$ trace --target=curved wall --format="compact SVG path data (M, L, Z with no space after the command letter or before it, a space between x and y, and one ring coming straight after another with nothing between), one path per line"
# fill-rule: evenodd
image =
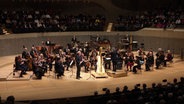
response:
M90 36L95 36L99 35L102 39L105 38L110 40L112 44L112 46L116 46L119 45L118 43L121 39L122 38L128 34L134 38L132 39L138 41L138 45L139 47L141 43L144 43L145 50L149 50L151 48L155 51L159 48L161 48L165 50L170 49L170 50L174 50L174 53L176 53L180 54L182 48L183 50L184 46L184 31L182 30L172 30L152 29L144 29L139 31L133 32L67 32L47 33L36 33L18 34L4 35L0 36L0 56L4 56L17 54L21 54L22 50L22 46L25 45L29 51L32 45L33 45L37 46L42 44L41 43L42 41L46 41L48 39L52 41L54 43L64 46L68 43L70 43L73 36L74 35L76 35L77 39L81 42L91 41L90 40Z

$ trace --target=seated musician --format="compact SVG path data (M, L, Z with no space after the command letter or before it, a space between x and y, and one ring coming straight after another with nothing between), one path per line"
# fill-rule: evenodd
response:
M30 53L31 57L34 58L38 57L38 53L36 47L35 49L34 44L31 48Z
M164 64L165 62L165 58L164 51L162 51L159 47L159 50L156 54L156 58L157 56L156 61L156 69L158 69L160 65Z
M95 72L97 68L97 57L98 53L96 49L95 49L91 51L90 54L90 65L92 69L93 65L95 68Z
M67 72L68 71L70 66L70 64L72 60L72 59L71 55L65 55L65 61L63 63L66 67Z
M164 62L164 66L167 66L167 62L172 62L173 58L172 54L169 49L167 52L166 58Z
M15 57L15 70L14 71L20 70L21 72L19 76L19 77L23 77L23 74L25 74L28 68L28 67L25 63L26 60L24 60L20 57L22 56L19 56Z
M141 61L140 57L136 56L135 61L135 65L133 67L133 72L136 73L137 73L137 69L141 69Z
M150 66L151 68L154 64L154 59L153 52L151 50L149 53L148 51L148 55L147 53L145 60L146 59L145 67L146 71L150 71Z
M43 54L40 54L38 57L38 67L42 69L44 72L45 73L47 73L47 64Z
M52 63L54 62L54 57L50 55L48 55L47 62L47 63L49 67L49 71L52 71L52 67L53 67Z
M83 52L82 55L83 63L82 63L85 69L85 72L88 72L89 71L90 63L88 59L87 60L87 56L83 55L85 54Z
M33 61L33 66L32 64L33 68L33 74L36 74L34 75L38 78L36 79L41 79L42 77L43 75L44 77L45 70L46 69L42 68L42 64L40 60L38 59L40 58L34 58Z
M131 71L132 67L134 64L134 57L133 53L128 53L126 57L125 58L125 64L127 68L127 71Z
M48 56L48 51L46 46L42 40L42 44L40 52L42 53L45 58L49 57Z

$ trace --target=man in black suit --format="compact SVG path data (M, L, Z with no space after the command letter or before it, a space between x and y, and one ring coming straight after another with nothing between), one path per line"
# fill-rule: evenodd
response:
M119 55L116 49L112 51L111 54L111 58L113 66L113 71L116 72L117 67L117 63L119 56Z
M81 78L80 74L82 63L83 62L82 59L82 55L81 51L78 51L76 57L76 64L77 68L76 79L80 79Z

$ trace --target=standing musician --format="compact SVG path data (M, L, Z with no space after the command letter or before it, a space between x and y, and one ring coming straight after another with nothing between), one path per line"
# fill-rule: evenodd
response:
M116 72L117 67L117 63L120 56L117 51L117 49L116 49L112 51L111 54L111 59L113 67L113 71Z
M76 79L78 79L82 78L80 75L81 67L83 62L82 58L82 54L81 51L78 51L75 59L76 59L76 64L77 68Z
M54 66L55 70L56 74L57 72L57 77L59 80L59 77L64 76L64 67L62 61L61 62L60 57L56 57L55 64L55 68Z

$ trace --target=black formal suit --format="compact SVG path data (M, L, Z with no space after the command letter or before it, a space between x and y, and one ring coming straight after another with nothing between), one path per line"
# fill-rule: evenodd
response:
M117 67L117 63L119 56L117 52L118 51L113 51L111 54L111 58L113 66L113 71L116 71Z
M76 79L82 78L80 76L81 67L82 61L82 56L78 54L76 56L76 64L77 68Z

